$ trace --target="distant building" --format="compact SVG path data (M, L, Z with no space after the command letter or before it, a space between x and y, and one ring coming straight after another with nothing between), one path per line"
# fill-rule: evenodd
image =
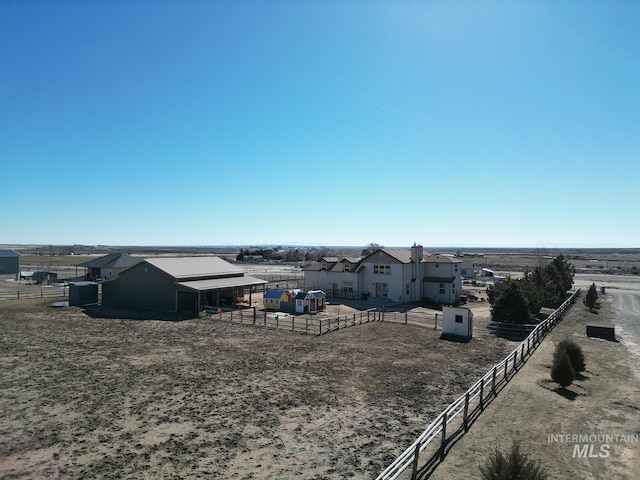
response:
M494 275L494 271L488 268L482 268L481 272L481 276L486 277L493 277Z
M143 261L143 257L135 257L125 253L110 254L86 261L76 266L86 268L85 278L88 280L100 279L105 280L116 278L119 273Z
M464 261L460 264L460 268L461 274L463 278L474 278L475 276L474 263L470 261Z
M14 250L0 250L0 274L12 274L19 275L20 271L20 260L21 254L20 254Z
M35 271L31 277L32 280L38 284L49 284L57 282L57 273L48 271Z

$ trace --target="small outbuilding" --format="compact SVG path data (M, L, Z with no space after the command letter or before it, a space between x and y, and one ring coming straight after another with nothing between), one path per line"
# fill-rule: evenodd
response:
M443 322L442 333L443 337L450 337L463 340L469 340L472 338L473 326L473 313L469 308L459 307L449 307L445 306L442 308L443 318Z
M295 297L295 313L316 313L322 311L324 311L326 302L326 294L320 290L313 290L306 292L302 291L297 293Z
M98 283L85 281L86 282L69 282L69 306L77 306L94 305L98 303Z
M271 310L281 311L289 313L293 313L295 309L294 299L299 290L290 291L286 290L267 290L264 295L264 305L266 309Z

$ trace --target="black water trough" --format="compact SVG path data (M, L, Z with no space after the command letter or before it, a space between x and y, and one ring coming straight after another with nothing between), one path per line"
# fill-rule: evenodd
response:
M612 341L617 341L615 337L615 325L611 324L592 323L588 323L586 327L586 333L588 337L599 338Z

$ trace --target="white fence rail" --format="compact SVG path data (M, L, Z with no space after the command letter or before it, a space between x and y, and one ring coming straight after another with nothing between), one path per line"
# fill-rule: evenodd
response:
M420 454L436 439L441 439L432 457L442 460L445 454L448 439L447 432L447 425L451 424L456 418L461 416L461 423L457 428L467 432L471 422L482 411L487 400L497 395L497 387L509 380L543 340L546 335L562 318L580 293L580 288L545 320L535 327L528 337L513 350L506 358L496 365L460 397L446 408L412 444L375 479L378 480L392 480L397 478L412 464L412 480L417 479Z

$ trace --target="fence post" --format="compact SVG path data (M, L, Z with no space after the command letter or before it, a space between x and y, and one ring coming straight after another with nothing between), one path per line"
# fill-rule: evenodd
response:
M257 311L256 307L253 307L253 323L255 326L256 322L257 316Z
M414 455L412 473L411 480L416 480L417 478L418 465L420 449L420 445L419 442L416 446Z
M20 297L20 291L17 291L17 298L19 301Z
M437 329L438 319L438 313L435 313L435 319L434 330Z
M294 331L295 331L295 317L292 317L292 326L291 330Z
M308 317L305 317L305 332L308 333Z
M441 450L441 460L444 460L445 455L446 437L447 412L446 409L443 413L442 428Z
M463 419L465 433L466 432L468 431L468 413L469 399L470 395L468 389L465 395L465 401Z
M492 370L492 390L495 396L497 395L496 390L496 368L494 365L494 367Z
M507 372L508 366L508 356L505 360L504 371L504 376L505 382L508 378L508 370Z
M480 407L483 412L484 409L484 377L482 377L480 383Z
M264 326L266 326L267 322L267 311L265 308L264 313Z
M404 323L406 326L408 319L408 311L405 311L404 314Z

